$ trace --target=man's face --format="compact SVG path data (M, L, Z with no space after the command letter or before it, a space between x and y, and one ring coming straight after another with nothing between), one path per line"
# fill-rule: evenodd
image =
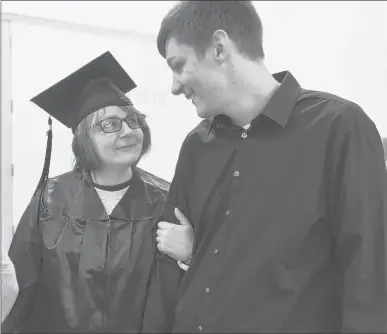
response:
M212 117L222 113L223 108L227 105L227 98L226 89L228 80L226 76L225 69L216 60L214 56L215 52L212 47L209 47L204 56L199 58L193 47L187 45L178 43L173 36L166 41L166 57L168 64L172 71L173 75L172 94L177 95L184 94L187 99L191 100L195 107L199 117L204 118Z

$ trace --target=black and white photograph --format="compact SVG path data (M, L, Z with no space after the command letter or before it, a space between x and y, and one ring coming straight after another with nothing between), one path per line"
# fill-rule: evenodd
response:
M1 236L1 333L166 333L387 333L387 1L1 1L1 180L0 206Z

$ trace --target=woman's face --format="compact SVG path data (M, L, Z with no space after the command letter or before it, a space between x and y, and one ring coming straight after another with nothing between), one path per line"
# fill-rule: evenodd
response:
M131 129L124 120L120 130L115 132L109 132L117 129L120 123L119 119L127 118L127 121L136 128L138 118L137 114L133 112L127 111L121 107L117 106L109 106L95 112L95 117L93 117L92 127L90 131L90 135L93 145L95 153L99 161L100 167L120 166L130 166L138 160L141 154L143 146L143 132L141 128Z

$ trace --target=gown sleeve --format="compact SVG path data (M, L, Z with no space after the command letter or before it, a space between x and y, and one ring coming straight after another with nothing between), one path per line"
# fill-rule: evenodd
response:
M9 258L2 245L1 264L1 271L2 299L2 303L1 322L3 322L13 305L15 301L18 294L18 286L14 266L12 262Z
M21 325L32 314L36 290L38 284L41 265L41 236L39 228L39 203L42 199L44 188L35 194L22 216L12 240L9 252L9 256L14 265L19 288L19 294L10 312L2 325L2 333L19 333Z
M147 302L144 317L142 333L170 333L173 325L177 297L180 281L184 274L184 271L180 269L175 261L173 261L158 251L156 251L154 266L152 272L148 293Z
M157 227L157 223L163 219L162 213L165 206L165 197L160 205L156 205L153 215L157 217L154 223L152 236L154 257L154 262L151 275L143 321L142 333L169 333L172 327L175 308L176 304L179 285L184 273L173 259L161 253L157 248L156 235Z

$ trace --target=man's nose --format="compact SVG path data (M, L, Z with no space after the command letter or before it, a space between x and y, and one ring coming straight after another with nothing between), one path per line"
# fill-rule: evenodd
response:
M181 94L182 90L182 85L174 76L171 90L171 92L173 95L177 95Z

